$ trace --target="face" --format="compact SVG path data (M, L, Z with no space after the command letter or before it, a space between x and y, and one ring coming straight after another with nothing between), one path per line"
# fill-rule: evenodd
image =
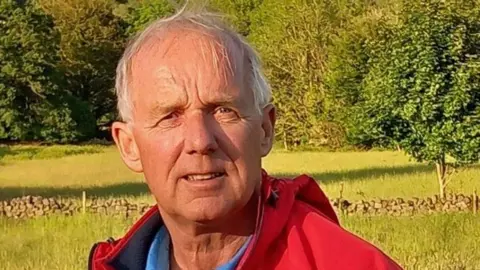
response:
M132 60L129 90L134 109L131 124L116 122L112 128L113 136L128 167L137 172L143 172L149 188L156 199L159 207L164 213L197 222L203 222L225 218L243 208L252 197L261 180L261 158L268 154L272 146L275 109L270 105L263 109L263 114L259 113L254 104L253 92L247 85L244 59L232 53L227 58L218 45L218 40L204 34L179 30L160 41L154 38L148 41Z

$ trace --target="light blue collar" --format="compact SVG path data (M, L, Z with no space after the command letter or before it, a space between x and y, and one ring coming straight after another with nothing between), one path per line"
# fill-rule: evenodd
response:
M170 268L169 255L170 237L164 225L157 233L155 236L148 253L146 266L146 270L169 270ZM245 252L249 242L250 242L251 236L250 236L241 248L237 252L231 260L223 265L217 267L216 270L233 270L236 266Z
M169 255L170 237L165 227L166 226L162 226L156 234L152 243L149 249L146 266L146 270L170 270L169 259Z

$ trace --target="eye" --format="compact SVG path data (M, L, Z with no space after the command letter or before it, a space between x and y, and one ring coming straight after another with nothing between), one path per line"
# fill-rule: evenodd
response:
M178 113L171 113L161 119L161 121L174 119L178 117Z
M226 107L219 107L215 110L214 114L217 120L220 121L224 122L225 121L231 121L235 120L239 118L237 112L233 109Z
M237 112L233 109L228 107L218 107L215 111L214 113L218 116L221 117L232 117L237 116Z
M151 126L152 128L157 127L163 127L163 128L176 126L179 122L180 114L179 112L173 112L164 116L158 120Z
M220 113L224 114L225 113L233 113L235 112L231 109L226 107L221 107L217 109L217 112Z

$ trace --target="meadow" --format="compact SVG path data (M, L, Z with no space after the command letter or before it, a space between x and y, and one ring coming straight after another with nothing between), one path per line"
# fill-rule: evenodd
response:
M110 146L13 146L0 146L0 200L26 195L80 197L82 191L87 191L87 196L120 197L135 201L153 202L141 175L132 173L122 163L115 148ZM412 162L402 152L384 151L354 152L287 152L276 150L264 160L264 168L271 174L279 176L294 176L305 173L316 178L329 197L338 197L343 186L343 197L350 200L401 197L423 197L437 194L434 166ZM401 217L380 216L376 217L354 216L340 216L343 226L354 233L376 245L408 269L480 269L480 216L467 213ZM88 214L69 217L56 216L27 220L0 219L0 269L85 269L90 246L96 241L121 236L134 220L120 217L109 217ZM480 190L480 166L473 165L457 173L448 187L451 192L470 194L476 189Z

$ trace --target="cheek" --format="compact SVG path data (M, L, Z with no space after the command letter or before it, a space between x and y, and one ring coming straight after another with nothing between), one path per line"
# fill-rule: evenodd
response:
M243 135L244 137L242 140L241 144L241 148L243 153L246 157L246 158L250 157L254 159L252 161L256 159L261 159L260 152L261 140L260 140L262 129L261 130L261 125L258 123L254 122L248 124Z
M229 158L234 164L241 179L248 179L253 176L248 175L252 173L254 174L261 169L261 162L260 139L261 126L254 123L243 123L245 124L232 127L224 128L225 135L226 139L223 144L225 146L224 149Z
M180 153L181 137L177 132L144 132L139 135L138 144L145 177L148 184L153 191L161 189L164 190L169 188L168 181L170 175L169 175Z
M228 150L228 153L232 160L236 160L240 158L245 158L245 156L243 155L253 152L258 148L259 142L259 132L254 123L243 123L231 126L222 127L222 135L223 139L221 140Z

